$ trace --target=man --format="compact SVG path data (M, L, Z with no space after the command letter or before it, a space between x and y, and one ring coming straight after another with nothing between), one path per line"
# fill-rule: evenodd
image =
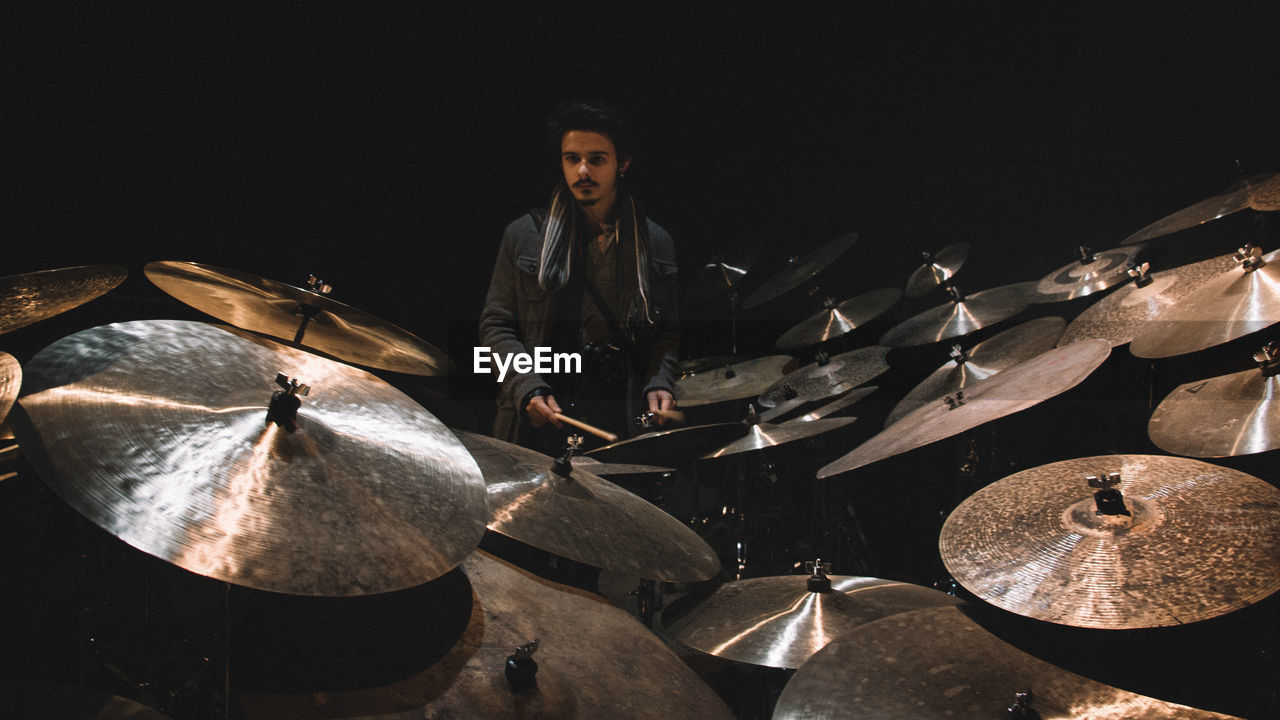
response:
M550 121L551 140L559 155L563 179L554 190L549 207L522 216L506 227L480 321L480 341L495 357L549 347L555 352L573 352L582 355L582 372L549 376L509 371L499 392L494 436L555 454L563 447L565 434L557 412L623 436L634 434L633 419L642 412L673 410L674 367L679 342L675 248L667 232L643 215L622 182L632 160L632 134L616 109L599 103L562 106Z

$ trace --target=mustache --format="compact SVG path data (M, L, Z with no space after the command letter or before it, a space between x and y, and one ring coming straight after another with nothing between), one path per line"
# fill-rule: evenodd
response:
M573 186L576 187L591 187L598 186L598 183L590 180L580 180L575 182Z

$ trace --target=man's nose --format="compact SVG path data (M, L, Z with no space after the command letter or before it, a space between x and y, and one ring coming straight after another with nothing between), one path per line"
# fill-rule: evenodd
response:
M578 172L581 178L585 178L589 176L589 165L585 162L579 163Z

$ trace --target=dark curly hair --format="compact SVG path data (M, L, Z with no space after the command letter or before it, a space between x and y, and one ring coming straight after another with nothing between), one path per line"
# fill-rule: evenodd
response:
M566 103L558 106L548 120L548 141L557 157L560 153L563 135L572 130L579 130L597 132L612 140L619 162L633 157L635 137L630 124L626 118L615 106L604 103L595 102L591 103Z

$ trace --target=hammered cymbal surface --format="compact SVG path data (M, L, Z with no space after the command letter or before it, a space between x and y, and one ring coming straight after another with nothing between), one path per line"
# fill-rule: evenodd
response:
M855 296L823 310L790 328L776 341L775 346L782 350L792 350L820 343L846 334L878 317L896 304L902 296L902 291L895 288L885 288Z
M961 268L969 253L970 242L957 242L945 247L937 253L928 255L928 261L914 271L908 280L905 293L907 297L920 297L949 280Z
M887 371L889 367L885 359L890 348L878 345L853 350L830 357L825 364L813 363L800 367L782 377L760 392L758 403L768 409L786 400L798 398L808 401L820 401L846 392L875 378Z
M112 265L96 265L71 267L0 277L0 334L15 330L75 308L108 292L122 283L128 275L125 268Z
M1257 368L1180 385L1161 401L1148 422L1148 432L1152 442L1167 452L1194 457L1221 457L1245 455L1268 451L1280 447L1280 377L1263 375Z
M1079 260L1061 267L1045 276L1036 284L1033 302L1040 303L1065 301L1089 295L1125 282L1129 278L1128 271L1135 263L1135 258L1144 248L1138 245L1107 250L1091 254L1089 263Z
M711 453L705 455L703 459L718 458L777 446L811 437L846 426L857 419L852 417L828 418L790 425L776 425L762 422L750 425L745 436Z
M1280 490L1249 474L1187 458L1144 455L1107 455L1056 462L1015 473L976 492L953 511L944 524L938 545L947 570L967 589L989 603L1019 615L1070 626L1107 629L1147 628L1180 625L1215 617L1252 605L1280 589ZM1119 489L1132 516L1098 514L1087 476L1119 472Z
M761 285L746 298L743 305L744 309L751 309L777 297L807 281L851 248L858 237L857 233L847 233L787 263L786 267Z
M25 454L56 493L93 523L136 548L195 573L242 586L298 595L349 596L390 591L424 583L449 571L470 553L484 533L485 490L477 464L447 428L404 394L367 372L270 341L196 322L157 320L111 324L76 333L52 344L29 361L14 425ZM310 385L310 394L302 398L293 433L265 419L279 371Z
M1004 320L1025 310L1030 304L1030 283L1018 283L984 290L957 301L952 301L917 314L886 332L879 340L880 344L893 347L905 347L928 344L967 334Z
M1280 175L1262 174L1233 185L1221 193L1164 217L1135 232L1123 241L1122 245L1130 245L1163 236L1209 222L1250 207L1259 210L1271 210L1280 209L1280 203L1274 202Z
M686 374L676 380L675 394L681 406L690 407L753 397L759 394L783 376L783 368L794 359L786 355L771 355Z

